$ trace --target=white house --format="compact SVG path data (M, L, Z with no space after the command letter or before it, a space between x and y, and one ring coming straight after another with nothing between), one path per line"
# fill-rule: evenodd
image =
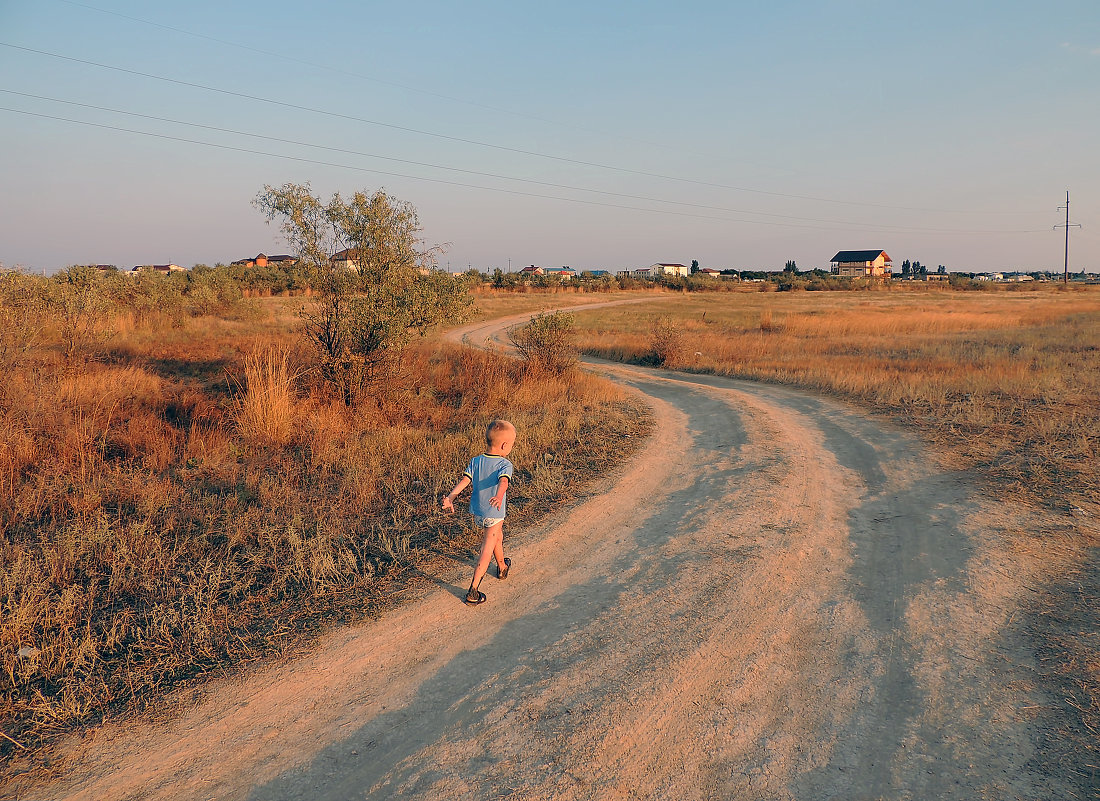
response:
M690 276L690 267L677 263L657 263L649 267L650 275L655 276L670 275L684 277Z
M558 268L545 268L542 270L542 274L550 276L555 276L562 280L568 280L573 278L576 276L576 272L570 267L562 267Z

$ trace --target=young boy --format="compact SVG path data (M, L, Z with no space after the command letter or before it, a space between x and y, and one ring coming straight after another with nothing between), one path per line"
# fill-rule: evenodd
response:
M487 571L491 559L495 557L498 568L498 575L501 580L506 579L512 562L503 556L502 529L506 511L506 493L514 468L507 458L515 442L517 430L509 421L495 419L486 430L486 453L471 460L462 478L442 501L442 509L446 512L454 512L453 501L467 486L472 486L472 495L469 508L476 524L484 530L484 540L479 561L475 569L470 588L464 599L469 606L485 602L487 596L479 590L479 583Z

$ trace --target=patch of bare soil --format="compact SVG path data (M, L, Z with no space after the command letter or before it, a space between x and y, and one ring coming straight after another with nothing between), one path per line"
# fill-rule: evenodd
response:
M1097 774L1071 755L1046 758L1059 715L1028 633L1035 592L1082 560L1072 543L1097 533L1080 521L984 499L968 476L941 470L913 439L834 402L777 387L599 363L593 367L645 396L655 411L656 432L642 453L592 498L505 545L514 565L507 581L485 578L486 604L474 609L461 604L470 565L439 562L434 568L435 589L378 620L331 634L308 656L222 683L171 721L129 729L106 726L77 749L70 775L50 787L29 789L20 797L68 799L595 799L966 799L1095 797ZM459 335L475 343L499 338L500 326L480 325ZM1035 546L1040 530L1051 547Z

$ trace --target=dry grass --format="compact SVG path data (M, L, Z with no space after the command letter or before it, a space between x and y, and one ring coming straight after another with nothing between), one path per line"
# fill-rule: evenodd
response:
M49 743L63 733L111 715L158 707L167 690L228 666L278 651L325 625L369 615L386 603L387 587L430 551L467 559L477 543L463 516L438 515L438 500L482 445L484 427L493 417L506 416L517 425L516 478L509 516L519 526L575 492L587 478L626 456L645 419L616 387L585 374L535 375L501 356L427 343L406 354L406 384L351 410L325 396L296 346L295 300L250 300L245 313L180 319L163 329L155 315L115 326L116 336L81 359L66 359L61 338L45 336L9 366L0 405L0 776L41 766Z
M984 293L793 293L706 296L692 295L666 301L655 307L631 306L577 314L578 325L591 344L586 352L605 357L640 362L653 360L652 321L659 313L677 319L686 345L668 367L791 384L844 397L918 427L962 466L976 467L1020 490L1060 504L1098 504L1100 493L1100 291Z
M474 288L473 295L476 305L474 320L487 320L525 313L551 311L565 307L604 303L610 300L618 300L630 298L643 298L668 294L668 290L660 288L611 292L587 292L566 286L554 288L519 287L515 290L495 289L489 286L481 285Z
M296 416L296 408L294 384L298 376L292 373L290 362L290 349L271 347L246 356L244 363L244 385L237 399L236 418L239 431L247 439L282 446L289 442Z

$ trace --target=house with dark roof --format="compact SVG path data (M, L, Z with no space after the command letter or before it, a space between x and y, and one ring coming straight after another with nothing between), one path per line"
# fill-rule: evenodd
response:
M358 249L344 249L330 257L330 262L334 268L349 270L355 272L359 272L359 253Z
M291 266L297 262L297 258L289 255L280 255L268 256L263 253L259 253L254 257L241 259L231 262L231 266L254 267L264 267L269 265L277 265L285 267Z
M892 262L888 254L883 250L853 250L849 251L839 251L831 260L831 272L839 277L861 278L866 277L888 277L892 271Z

